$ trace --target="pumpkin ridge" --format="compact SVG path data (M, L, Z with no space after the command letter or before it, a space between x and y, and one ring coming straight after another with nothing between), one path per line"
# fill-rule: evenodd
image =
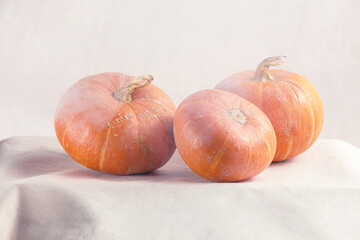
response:
M215 124L218 122L219 122L224 119L226 118L224 117L219 119L218 119L210 123L207 128L202 129L197 135L197 137L193 139L193 143L191 145L189 149L192 149L197 140L201 135L202 134L209 129Z
M148 108L148 106L146 106L146 105L142 103L137 101L133 101L132 104L137 104L142 106L146 108L146 110L149 110L151 111L155 108ZM165 112L169 111L165 108L165 107L160 104L156 103L160 106L161 106L161 107L164 111ZM158 115L157 118L159 118ZM155 115L157 115L156 113ZM134 112L135 114L135 111Z
M292 152L296 152L292 150L296 149L294 148L294 144L295 140L293 134L292 136L289 133L289 136L286 137L288 137L291 136L291 138L290 137L288 141L286 141L288 145L288 149L287 150L283 156L282 159L288 159L288 157ZM280 92L281 90L281 92L283 96L286 100L288 106L291 106L291 104L290 104L288 96L286 95L281 87L276 84L274 85ZM291 144L291 145L289 144L290 142Z
M229 132L226 139L223 144L221 148L218 149L210 167L209 168L208 172L204 175L208 176L208 175L213 173L218 165L224 154L228 144L228 142L230 138L230 132Z
M164 122L159 116L155 117L158 119L162 126L165 131L166 129L166 128L164 124ZM136 102L132 102L132 104L138 104L147 108L148 111L149 108L143 104ZM136 116L136 117L138 121L138 117L134 109L131 107L132 110ZM167 110L162 106L164 111L168 111Z
M76 116L78 116L78 114L74 114L70 119L70 120L67 121L64 131L63 131L61 144L64 146L65 146L64 142L65 140L65 136L68 130L69 125L73 122Z
M250 160L251 160L252 152L252 146L254 142L253 141L248 130L246 126L244 126L244 128L248 135L248 137L250 141L249 149L249 153L246 166L245 167L243 170L244 173L248 170L250 163L249 159ZM248 123L247 125L249 125Z
M160 123L160 124L165 131L167 130L167 127L166 127L164 122L162 118L160 118L157 114L157 117L156 117ZM133 108L134 107L130 107L134 113L138 121L139 125L139 130L140 128L140 120L139 122L137 114ZM133 101L132 104L138 104L147 108L148 110L149 108L143 104L138 102L137 102ZM167 111L161 104L157 104L160 105L162 107L165 112L167 112ZM167 162L163 163L160 167L161 167L166 164L166 163ZM150 156L149 155L150 161L152 161ZM173 134L172 135L173 137Z
M105 86L103 85L99 82L95 80L89 80L88 79L89 83L94 83L100 87L105 89L111 92L112 94L113 91Z
M303 152L304 151L309 148L311 144L314 137L315 131L315 119L313 109L311 104L309 100L305 94L304 95L303 91L299 91L302 92L304 96L305 95L306 98L308 103L311 108L311 113L313 124L310 126L312 126L311 137L309 140L309 141L304 149L305 150L300 150L299 153ZM294 92L298 98L298 95L294 89L293 89L293 85L291 85L292 87L291 87ZM298 87L297 88L300 90Z
M118 86L117 88L113 81L108 81L110 82L113 89L111 89L111 91L112 93L118 89ZM119 78L120 80L120 76L119 74Z
M99 170L103 170L103 166L105 158L105 156L107 148L109 137L111 129L111 128L109 125L107 132L105 141L101 149L100 155L100 159L98 164L98 168Z
M152 166L152 160L146 147L145 142L146 137L144 135L140 134L139 135L139 144L143 154L146 160L147 158L148 162L148 166L150 170Z
M287 158L294 148L294 137L292 136L289 133L288 140L287 142L286 140L287 146L287 150L280 159L287 159ZM286 99L287 106L291 106L291 105L288 100L290 99L286 96L286 95L283 90L278 84L274 83L274 85L281 93L284 99ZM277 140L277 136L276 135L276 140ZM289 113L287 112L286 112L287 114ZM275 133L276 134L276 130ZM291 136L291 138L289 137ZM275 154L276 156L276 153Z
M308 97L299 85L293 82L285 80L282 81L286 82L291 84L301 91L307 100L311 109L311 114L313 123L312 125L314 130L315 130L317 126L316 125L315 116L312 104ZM312 131L311 141L308 142L310 143L306 146L305 150L308 149L309 145L310 147L313 141L315 131Z
M135 117L137 121L138 127L138 141L140 148L142 151L146 159L148 157L145 155L146 149L144 150L145 145L144 147L143 143L144 145L144 139L141 138L141 127L139 119L136 112L131 105L132 104L127 103L127 104L134 114Z
M300 119L299 123L300 127L301 130L302 128L302 108L300 104L300 99L298 95L294 89L293 89L292 85L290 85L290 89L292 90L296 97L297 101L296 100L299 109ZM302 142L302 137L300 143L296 144L298 145L297 151L294 151L295 153L296 154L301 151L301 146L303 145ZM288 154L287 158L289 156Z
M270 154L271 154L271 147L270 147L268 142L265 140L266 138L264 134L259 130L253 126L249 124L246 125L249 126L256 130L259 134L260 132L260 134L263 138L266 145L268 149Z

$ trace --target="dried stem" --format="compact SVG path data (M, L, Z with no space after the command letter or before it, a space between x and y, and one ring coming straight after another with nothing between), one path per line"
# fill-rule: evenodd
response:
M150 84L153 80L153 76L149 75L141 75L139 76L134 78L126 82L123 87L122 87L118 89L113 93L113 97L119 101L128 103L132 101L132 97L131 95L134 91L136 89L145 87Z
M269 71L269 67L272 66L277 66L283 64L286 57L285 55L281 55L281 56L270 57L263 60L258 66L255 73L254 80L257 81L272 81L274 80L272 76L270 75Z

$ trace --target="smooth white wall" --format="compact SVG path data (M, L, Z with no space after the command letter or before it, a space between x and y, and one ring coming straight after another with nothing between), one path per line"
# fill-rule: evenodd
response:
M321 137L344 139L360 147L359 127L360 117L359 98L360 80L360 1L355 0L321 1L282 1L274 0L240 1L179 0L125 1L76 1L72 0L56 1L41 0L35 1L1 0L0 8L0 139L16 135L54 135L53 124L53 115L56 104L62 93L76 81L85 76L108 71L118 71L134 75L149 73L155 75L154 83L168 93L177 105L191 93L204 88L212 88L222 79L233 73L254 68L263 58L284 53L289 56L282 68L304 75L316 86L323 100L325 109L325 123Z

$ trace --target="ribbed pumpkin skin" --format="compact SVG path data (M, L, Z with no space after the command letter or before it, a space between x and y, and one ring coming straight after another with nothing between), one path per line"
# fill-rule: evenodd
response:
M170 98L159 88L151 84L143 88L136 89L132 95L133 101L129 103L121 102L113 97L113 92L122 87L125 83L135 77L119 73L103 73L84 78L75 83L61 98L56 110L55 119L55 129L58 140L65 150L74 160L87 167L92 169L114 174L129 174L150 172L164 165L171 157L176 147L173 136L173 116L176 109Z
M175 113L174 120L174 133L176 145L181 156L185 162L195 173L204 178L213 181L239 181L248 179L258 174L268 167L274 157L276 146L276 139L274 130L270 122L263 112L253 104L246 100L231 93L213 89L199 91L191 95L182 102ZM232 109L240 110L246 116L246 123L244 124L234 120L229 114L233 111Z
M248 71L233 75L227 78L218 84L215 88L234 93L248 100L258 106L267 116L270 120L275 130L277 138L277 147L275 156L273 161L281 161L292 158L300 154L306 150L313 144L320 134L323 125L324 117L324 112L322 102L320 97L314 86L305 78L297 74L282 70L268 70L274 79L274 81L253 81L255 71Z

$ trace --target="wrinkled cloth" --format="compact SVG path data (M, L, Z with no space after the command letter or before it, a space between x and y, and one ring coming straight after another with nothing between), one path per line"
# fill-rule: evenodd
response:
M71 159L63 150L55 137L13 137L0 142L0 239L48 240L61 239L245 239L360 239L360 149L340 140L318 140L308 151L293 159L279 163L274 163L261 174L247 181L235 183L213 183L199 177L190 170L182 160L177 152L165 166L151 174L124 176L115 176L87 169Z

